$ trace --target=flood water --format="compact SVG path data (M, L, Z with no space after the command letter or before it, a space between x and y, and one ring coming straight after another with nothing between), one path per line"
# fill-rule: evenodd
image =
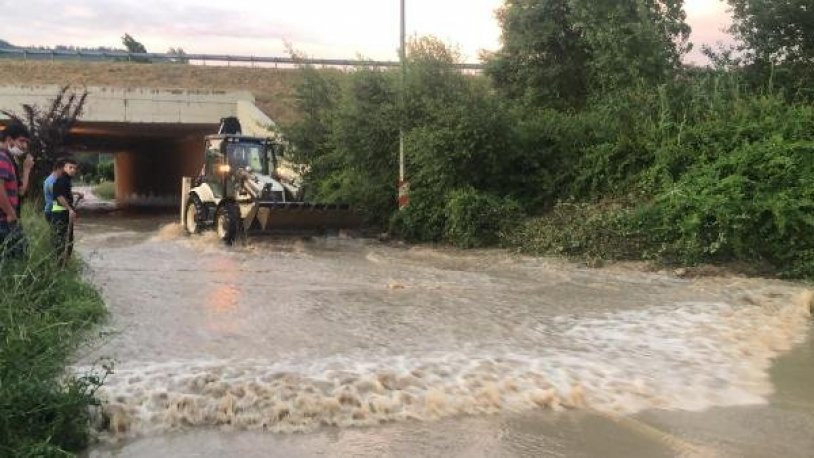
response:
M592 269L556 260L525 257L497 250L468 251L422 246L390 245L371 240L334 237L249 238L248 243L225 249L210 236L186 237L172 217L105 215L85 217L78 228L80 252L89 265L89 277L101 290L112 315L102 336L77 357L76 370L83 371L101 357L114 358L115 370L100 393L107 402L95 428L98 442L86 453L90 456L691 456L814 456L814 352L808 301L801 283L727 277L688 279L631 266Z

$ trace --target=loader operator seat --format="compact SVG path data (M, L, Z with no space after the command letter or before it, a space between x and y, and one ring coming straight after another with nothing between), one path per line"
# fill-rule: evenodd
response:
M240 168L245 169L250 168L254 172L264 172L264 168L259 145L255 144L238 144L227 144L229 165L235 170Z

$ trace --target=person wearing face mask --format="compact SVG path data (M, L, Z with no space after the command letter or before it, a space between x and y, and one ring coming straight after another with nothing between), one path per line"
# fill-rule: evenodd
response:
M33 159L29 154L24 160L22 177L21 178L15 158L24 156L31 136L23 124L11 123L3 132L4 140L0 146L0 256L18 258L23 256L27 249L27 241L19 221L21 205L20 198L27 191L31 172L34 164Z
M21 196L25 196L28 192L30 181L30 175L34 165L34 160L32 155L27 153L30 139L29 129L18 123L10 125L4 133L4 146L10 154L15 160L17 164L22 164L23 168L22 173L18 178L20 184L19 191ZM11 135L19 135L16 139Z

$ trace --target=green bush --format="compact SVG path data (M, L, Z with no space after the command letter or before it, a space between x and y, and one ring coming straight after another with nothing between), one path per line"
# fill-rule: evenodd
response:
M811 185L814 179L814 142L807 140L790 142L777 136L757 142L743 145L709 163L693 167L673 186L660 193L654 201L641 209L639 221L650 228L663 246L658 256L686 263L741 260L769 263L781 273L807 276L814 272L814 266L805 254L814 250L814 239L810 236L814 231L814 190Z
M31 243L28 257L20 260L0 260L0 275L3 279L3 293L0 297L0 386L0 456L58 456L80 451L88 445L89 407L98 404L94 394L102 381L100 374L93 373L82 376L66 374L64 368L85 332L106 313L98 292L80 280L78 263L74 261L64 268L57 268L50 244L49 229L40 213L33 211L33 206L26 206L23 223Z
M309 199L351 203L373 227L385 228L388 224L408 239L418 241L441 241L446 239L446 199L450 190L471 188L483 193L509 198L519 202L540 202L539 190L547 187L540 182L545 176L536 150L530 149L528 155L518 139L516 119L492 92L484 78L466 76L451 66L458 57L435 39L419 39L412 43L405 84L401 87L399 73L391 70L362 69L341 80L309 71L298 91L298 104L305 117L285 130L293 145L292 158L307 165L306 181L313 192ZM396 207L400 116L405 120L407 177L411 185L411 204L409 209L399 212ZM515 174L517 167L523 167L529 173ZM399 92L404 91L405 105L399 102ZM484 221L483 231L491 225Z
M105 181L111 181L111 182L115 179L114 170L114 161L100 161L97 167L97 176L98 180Z
M306 69L303 81L297 92L297 105L304 114L304 118L284 130L293 146L289 151L293 162L307 164L306 187L311 192L305 197L314 201L351 203L370 225L385 226L395 206L398 136L398 119L395 74L368 67L341 78L332 73L320 73L313 69Z
M658 89L638 88L629 92L609 95L608 99L573 117L603 119L602 125L592 129L591 141L577 147L577 153L568 153L574 160L557 164L567 177L558 197L576 202L560 205L511 234L510 243L530 252L617 259L647 259L680 264L746 262L769 267L781 275L812 277L814 273L811 254L814 250L814 196L811 185L814 178L814 110L810 105L790 103L778 94L744 92L736 77L704 74ZM626 202L621 206L598 205L610 201Z
M461 248L482 247L497 244L500 234L519 223L523 215L523 211L520 205L513 200L494 196L469 188L451 192L447 197L445 211L447 216L445 232L445 240Z
M613 259L628 260L640 258L642 251L648 244L648 237L645 229L632 222L632 211L628 203L608 203L600 204L560 202L543 216L529 219L504 235L504 244L519 248L524 252L541 255L558 255L592 260Z
M445 195L436 193L433 189L419 189L410 191L410 204L405 208L394 213L391 218L390 227L391 232L404 238L409 241L426 241L441 242L444 237L444 232L447 222L447 216L445 212Z
M92 191L94 195L95 195L101 199L107 200L111 200L115 199L115 183L110 181L104 181L99 184L93 187Z
M364 214L369 224L384 228L389 221L391 230L412 241L448 242L463 247L487 246L502 241L525 251L602 259L645 259L669 263L742 262L766 265L783 275L814 277L812 183L814 107L773 91L771 81L757 89L734 71L702 69L676 71L657 85L645 79L610 86L574 107L546 106L502 98L483 77L463 75L450 66L458 57L437 40L419 39L411 44L404 87L396 71L367 69L340 79L329 74L305 79L298 92L304 119L290 129L294 153L306 166L306 179L319 198L350 203ZM408 180L411 187L410 206L398 212L395 207L399 117L404 120ZM524 213L535 216L530 221L507 228L496 221L513 221Z

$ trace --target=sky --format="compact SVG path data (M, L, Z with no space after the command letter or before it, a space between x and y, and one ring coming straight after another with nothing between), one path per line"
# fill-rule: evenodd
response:
M121 47L121 35L128 32L153 52L165 52L170 47L181 47L188 53L198 53L273 56L286 55L288 47L315 58L354 58L359 56L379 60L396 60L399 36L399 0L73 0L67 1L27 0L23 9L18 0L0 0L4 18L0 38L19 46L49 46L60 45ZM407 30L409 35L433 35L457 47L466 62L477 62L481 50L497 50L500 45L500 30L494 14L503 0L407 0ZM702 63L700 44L728 40L723 30L729 21L726 4L719 0L685 0L688 21L694 30L691 39L697 46L687 60Z

